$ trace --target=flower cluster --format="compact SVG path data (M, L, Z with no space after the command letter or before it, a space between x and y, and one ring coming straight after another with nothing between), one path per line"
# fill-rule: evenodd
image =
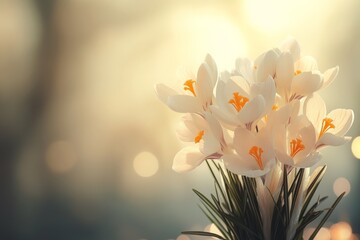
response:
M285 165L290 167L303 168L311 167L320 160L320 151L323 147L341 145L347 142L350 138L345 135L353 123L354 117L353 111L349 109L337 109L327 112L325 103L317 92L330 84L337 77L339 67L330 68L324 72L319 71L316 60L310 56L302 56L298 42L294 38L289 38L278 48L273 49L262 54L253 62L248 59L237 59L233 70L219 73L215 62L211 56L207 55L197 72L197 76L192 79L184 79L182 89L175 90L163 84L156 84L155 89L159 99L171 109L177 112L184 113L182 128L177 131L180 140L191 144L178 152L174 158L173 169L178 172L185 172L193 169L207 159L222 159L226 168L232 172L243 176L256 177L272 174L272 169Z

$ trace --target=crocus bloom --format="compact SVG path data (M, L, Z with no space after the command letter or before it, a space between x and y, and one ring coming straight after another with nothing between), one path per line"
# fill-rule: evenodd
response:
M180 140L191 144L179 151L174 158L173 165L173 169L177 172L185 172L193 169L202 163L205 159L217 159L222 156L222 152L226 144L225 143L220 124L209 114L207 113L203 116L196 114L188 114L183 117L183 121L184 125L183 128L178 130L177 134Z
M258 132L252 132L247 129L242 127L237 127L234 133L234 138L233 147L235 151L233 152L228 151L224 153L223 158L226 168L233 172L237 174L253 177L262 176L269 172L275 163L275 156L273 148L272 139L270 135L271 131L267 128L265 128Z
M320 154L316 150L315 143L316 145L316 136L315 129L313 125L307 118L305 115L301 115L296 118L291 120L290 124L278 125L275 130L276 134L274 134L274 143L276 155L277 159L284 164L289 165L295 167L309 167L315 164L320 158Z
M264 83L250 83L240 76L231 76L227 73L223 73L217 85L216 92L216 99L217 105L210 106L212 113L228 127L233 130L238 126L245 126L250 130L252 126L252 123L258 120L271 110L275 97L275 86L274 81L270 76Z
M332 111L328 114L326 114L326 107L325 103L321 97L317 94L313 94L313 95L307 98L304 103L304 111L309 120L311 121L315 128L316 132L316 140L317 138L316 147L318 148L331 145L334 146L342 145L351 139L352 137L344 136L348 131L352 125L354 120L354 115L353 110L349 109L336 109Z
M155 84L155 90L160 100L173 110L177 112L184 113L200 113L208 110L208 106L212 105L213 99L213 90L217 80L217 67L214 61L210 55L207 55L204 62L200 66L198 70L196 79L188 79L184 81L183 85L183 89L180 91L175 90L163 84Z

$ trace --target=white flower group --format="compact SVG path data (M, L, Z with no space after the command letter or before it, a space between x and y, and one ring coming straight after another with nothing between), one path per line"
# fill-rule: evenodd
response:
M337 146L349 141L350 137L345 136L352 124L354 119L353 111L349 109L336 109L327 114L325 103L316 92L330 84L337 77L339 67L330 68L323 73L318 70L317 63L313 57L307 56L301 56L299 44L295 39L289 38L279 47L266 52L259 56L253 63L247 59L237 59L235 63L235 69L229 72L218 73L216 64L212 57L208 54L198 70L196 79L184 79L183 89L175 90L163 84L156 84L155 89L159 99L175 111L186 114L183 118L183 127L177 131L181 141L193 143L178 152L174 158L173 169L178 172L185 172L193 169L207 159L218 159L223 161L227 169L234 173L250 177L257 177L271 174L271 170L282 165L302 168L311 167L320 160L320 149L326 146Z

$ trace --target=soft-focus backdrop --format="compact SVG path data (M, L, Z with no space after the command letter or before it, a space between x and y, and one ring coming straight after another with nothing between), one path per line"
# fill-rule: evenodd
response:
M214 187L205 166L186 174L177 174L171 170L173 156L181 146L175 136L175 129L180 116L167 109L155 96L153 85L159 82L171 84L182 79L184 73L194 73L207 52L213 55L220 70L231 69L235 58L248 56L253 59L259 54L277 45L290 34L299 40L304 54L310 54L316 58L322 71L337 65L341 66L339 76L331 86L320 93L328 103L328 109L342 107L355 109L355 121L349 135L360 136L360 1L356 0L303 0L299 1L277 0L195 0L189 1L143 0L0 0L0 239L91 240L176 239L182 230L202 230L208 223L197 206L199 202L190 189L195 188L207 193ZM318 194L329 195L332 201L338 192L344 189L349 192L337 209L327 225L341 221L349 223L355 233L360 233L360 161L352 154L350 142L344 146L324 151L322 164L328 164L328 170ZM353 144L353 151L360 159L360 140Z

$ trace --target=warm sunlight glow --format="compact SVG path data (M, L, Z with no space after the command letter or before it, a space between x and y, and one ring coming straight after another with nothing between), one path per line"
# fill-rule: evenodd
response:
M330 240L331 238L331 234L328 228L326 228L322 227L317 234L315 239L318 240ZM304 240L308 240L312 234L314 232L315 228L307 228L306 230L305 228L304 234L303 236Z
M142 177L150 177L154 175L158 170L159 166L157 157L153 154L145 151L140 153L134 158L133 165L134 169L137 174Z
M342 194L343 192L347 192L345 194L345 196L349 193L351 188L350 183L346 178L341 177L336 179L333 185L333 189L334 193L338 196Z
M352 142L351 149L353 154L356 158L360 159L360 136L356 137Z
M331 226L330 230L331 234L332 240L341 240L350 239L350 238L352 235L352 229L350 225L348 223L344 222L340 222Z
M180 10L173 15L174 24L173 28L177 30L174 32L176 39L180 41L182 45L186 47L183 52L190 51L192 56L200 60L204 57L206 53L210 53L217 61L218 69L233 67L234 61L237 57L246 55L246 48L244 39L240 29L228 18L205 10L201 11L198 10L194 12L188 9L185 11Z

